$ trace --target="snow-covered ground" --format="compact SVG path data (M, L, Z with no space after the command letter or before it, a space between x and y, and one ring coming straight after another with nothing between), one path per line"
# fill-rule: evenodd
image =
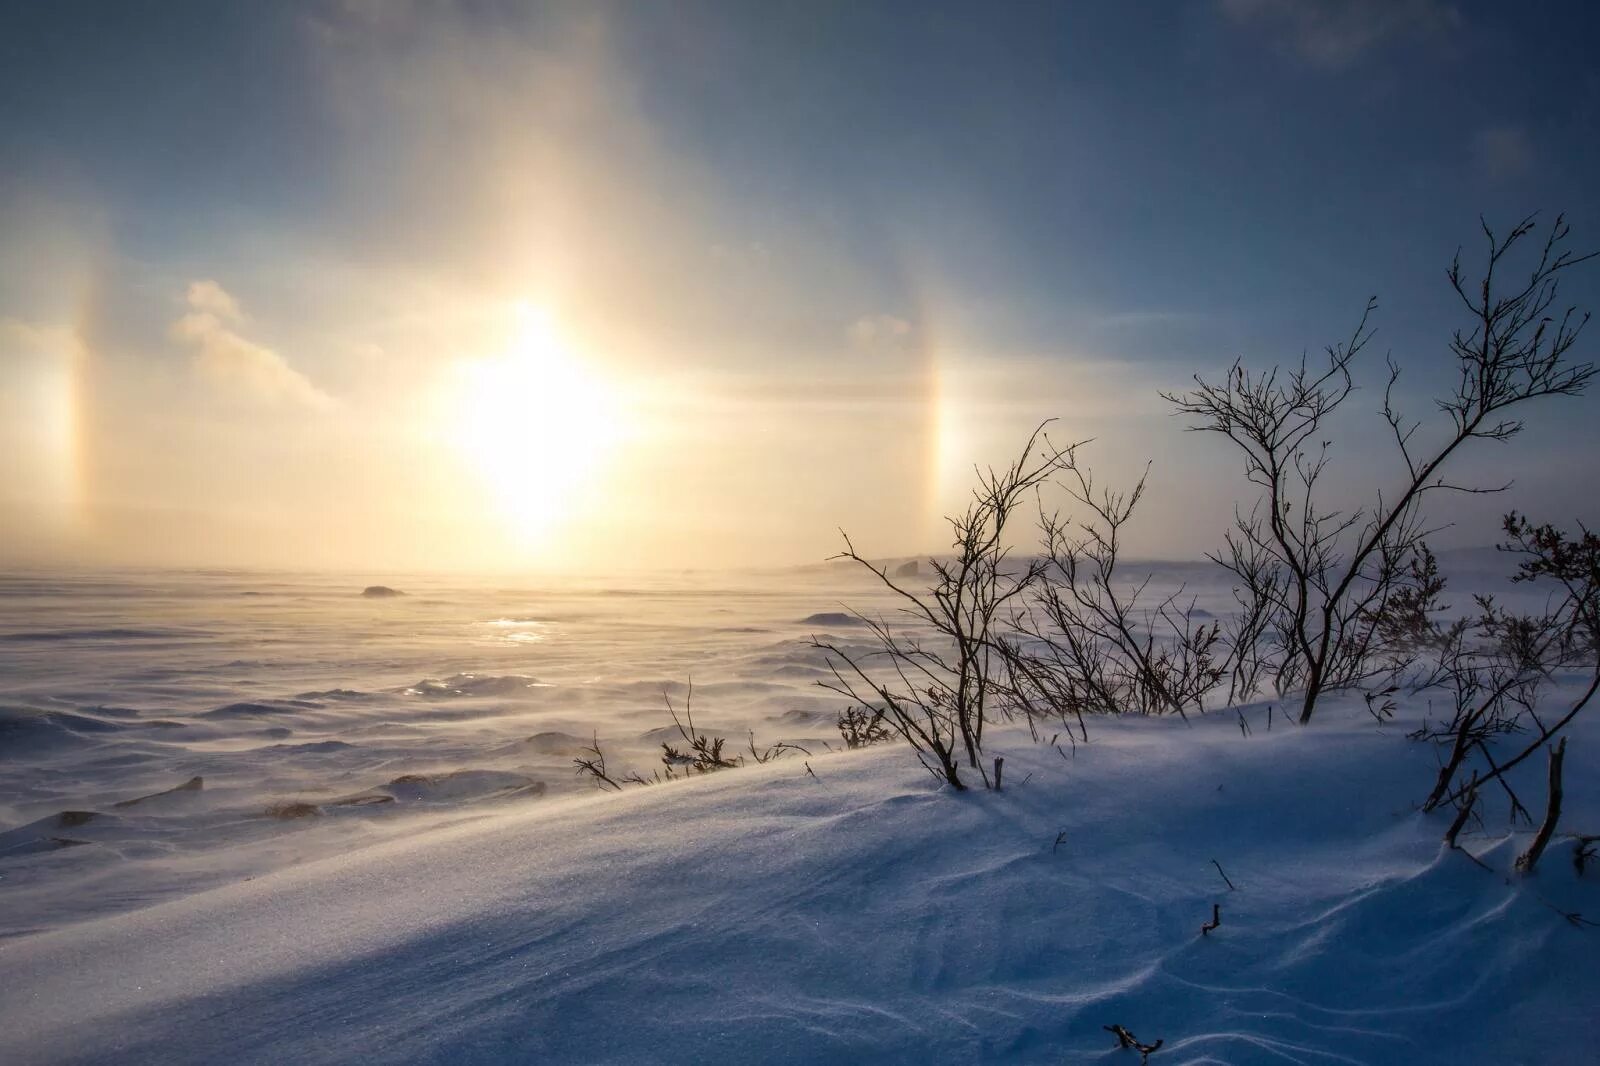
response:
M1580 1063L1600 1046L1599 932L1562 915L1600 919L1600 867L1579 876L1562 837L1530 878L1509 871L1529 831L1507 832L1503 807L1461 838L1470 854L1440 850L1447 815L1417 813L1435 767L1433 749L1404 736L1430 708L1418 697L1381 725L1354 699L1331 702L1306 729L1259 705L1199 718L1090 721L1088 744L1036 747L1021 728L998 728L987 745L1007 760L1004 792L945 792L899 745L823 755L832 716L806 636L819 627L849 641L852 627L808 616L882 602L849 571L817 571L504 590L401 581L405 598L363 601L357 583L220 575L7 579L0 660L0 1062L1138 1062L1103 1027L1165 1041L1151 1062ZM693 674L697 723L736 742L800 741L817 752L683 782L600 795L570 772L574 750L597 732L613 764L648 771L665 724L659 690ZM1564 829L1600 833L1599 727L1580 718L1569 748ZM1530 760L1520 790L1542 804L1542 767ZM201 776L202 787L116 807ZM289 803L317 810L295 819L266 813ZM1221 927L1200 935L1217 904Z
M662 691L681 701L692 678L697 722L728 732L732 743L836 738L831 700L813 684L825 671L806 639L830 628L805 619L882 602L855 570L822 566L800 571L505 584L387 577L405 596L362 598L365 579L227 573L0 576L0 939L137 906L396 836L409 837L436 823L594 790L574 774L573 758L597 733L614 763L650 771L668 726ZM200 788L168 792L199 777Z

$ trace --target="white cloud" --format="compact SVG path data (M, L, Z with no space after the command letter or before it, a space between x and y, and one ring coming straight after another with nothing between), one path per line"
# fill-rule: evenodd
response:
M1460 14L1454 6L1439 0L1218 0L1222 12L1235 23L1258 27L1314 65L1331 69L1347 67L1374 49L1395 40L1431 36L1453 29L1460 24Z
M189 306L196 311L209 313L224 321L241 322L243 317L237 301L216 282L211 280L197 280L190 283L187 290L186 299Z
M1475 135L1472 142L1472 156L1478 172L1490 182L1496 183L1520 177L1531 171L1534 164L1534 151L1526 130L1515 126L1498 126L1482 129Z
M293 367L278 353L243 337L229 326L244 321L238 302L215 281L201 280L190 283L185 298L191 310L170 324L170 336L193 349L195 366L204 377L220 387L269 403L298 405L320 410L333 408L334 400Z

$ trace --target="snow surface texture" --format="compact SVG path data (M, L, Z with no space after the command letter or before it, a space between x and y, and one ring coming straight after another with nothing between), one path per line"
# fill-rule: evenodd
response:
M742 750L752 729L760 742L837 740L832 699L813 685L826 671L806 639L832 630L807 618L845 603L875 610L882 598L855 570L826 567L800 572L563 582L530 589L396 579L403 597L363 598L364 581L217 573L0 577L0 939L153 902L518 804L594 790L574 773L573 757L598 734L613 764L650 772L672 730L661 698L666 689L681 707L689 679L696 683L696 723L722 731Z
M25 830L79 788L73 808L105 815L50 832L95 843L29 852L18 829L0 839L0 899L12 937L0 941L0 1062L1138 1062L1101 1027L1117 1023L1161 1047L1151 1062L1541 1063L1586 1061L1600 1040L1595 930L1570 925L1563 912L1600 917L1600 869L1577 875L1570 840L1559 837L1532 878L1508 873L1529 832L1504 833L1503 813L1461 840L1490 870L1438 844L1449 815L1416 813L1435 766L1432 750L1403 736L1427 708L1420 699L1382 726L1354 702L1332 703L1304 730L1259 705L1205 719L1091 721L1089 744L1035 747L1022 730L997 730L988 746L1007 757L1005 792L945 792L898 747L778 762L618 795L574 794L560 735L630 738L613 758L643 769L661 720L644 677L693 665L701 726L750 723L761 741L825 736L796 623L827 608L842 579L831 571L747 595L729 634L704 619L729 600L672 593L672 607L633 605L634 627L602 647L517 649L548 688L457 679L514 677L497 644L473 649L472 669L431 671L452 695L361 681L362 698L304 700L215 679L211 711L260 702L274 711L182 712L180 659L114 638L122 667L87 661L81 686L167 668L147 689L127 680L122 717L66 709L112 727L25 732L30 754L6 746L4 801ZM281 630L280 670L370 679L447 645L415 616L395 634L337 645L341 606L301 606L300 636ZM1581 719L1569 749L1565 827L1591 833L1600 821L1600 790L1587 753L1600 752L1600 729ZM393 800L292 820L260 815L267 797L318 805L356 783L394 793ZM157 718L157 707L200 739L157 740L116 724ZM187 774L208 774L203 790L178 791L117 811L101 799L183 785ZM7 700L38 712L51 683L8 675ZM319 752L263 752L263 721L294 731L273 743L351 745ZM450 767L548 783L545 792L499 788L504 778L446 778ZM339 758L350 782L318 777L316 757ZM489 757L509 733L527 737L528 752ZM632 677L577 678L603 658ZM426 597L413 594L359 609L407 608ZM399 780L431 760L432 784ZM1523 797L1543 797L1531 759ZM577 591L572 601L646 600ZM693 623L639 620L696 611ZM74 659L55 659L56 691ZM1200 935L1217 903L1222 925ZM327 664L306 653L327 641Z

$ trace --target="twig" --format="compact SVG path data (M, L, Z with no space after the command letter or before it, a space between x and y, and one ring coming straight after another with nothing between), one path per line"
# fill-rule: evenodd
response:
M1220 905L1214 902L1212 919L1208 922L1202 925L1201 930L1202 936L1208 935L1210 931L1214 930L1220 926Z
M1067 831L1062 829L1058 834L1052 847L1052 853L1054 853L1065 840L1067 835Z
M1587 861L1597 857L1597 853L1593 846L1596 841L1600 841L1600 836L1581 836L1576 836L1576 845L1573 857L1574 866L1579 877L1584 874Z
M1566 912L1548 901L1544 901L1547 907L1562 917L1570 924L1577 928L1592 927L1600 927L1600 923L1586 918L1580 912Z
M1160 1049L1164 1043L1164 1039L1159 1039L1150 1045L1142 1043L1128 1030L1123 1025L1117 1025L1102 1026L1105 1031L1113 1033L1118 1039L1118 1048L1123 1049L1135 1049L1141 1053L1141 1063L1146 1062L1149 1055Z
M577 773L590 775L602 791L608 788L621 792L623 787L607 773L605 757L598 741L597 733L594 733L591 746L579 749L592 755L588 758L579 757L573 760Z

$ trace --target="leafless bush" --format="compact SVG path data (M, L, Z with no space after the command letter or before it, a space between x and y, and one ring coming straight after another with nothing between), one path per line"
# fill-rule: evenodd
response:
M980 470L972 501L964 512L950 518L954 550L951 558L930 560L933 581L925 594L898 583L885 568L862 557L846 535L844 557L864 567L901 599L903 618L930 633L925 639L911 628L860 615L878 648L865 655L816 638L812 645L828 652L833 679L819 684L859 705L882 709L886 721L911 744L928 771L958 790L967 788L961 777L961 762L978 773L986 788L993 785L981 758L984 731L994 702L1006 693L1006 658L999 631L1009 610L1038 580L1043 564L1036 560L1012 561L1006 538L1016 511L1037 487L1070 463L1072 449L1052 446L1042 424L1030 437L1018 458L1003 470Z
M1468 441L1506 441L1522 430L1521 404L1544 397L1581 394L1596 373L1592 365L1567 360L1589 316L1554 308L1563 272L1591 258L1565 249L1569 228L1561 217L1551 227L1526 279L1505 284L1506 257L1536 228L1531 217L1500 238L1485 224L1486 265L1478 282L1467 281L1457 255L1446 276L1469 316L1469 326L1455 332L1450 348L1457 360L1457 380L1450 393L1435 402L1443 417L1440 435L1430 448L1418 445L1419 423L1406 418L1392 402L1401 371L1391 358L1381 412L1391 432L1401 468L1398 487L1378 494L1372 506L1347 512L1328 507L1321 483L1329 462L1326 425L1355 388L1351 367L1371 339L1372 301L1348 340L1327 349L1324 363L1251 373L1237 362L1220 382L1196 377L1192 392L1164 395L1182 413L1197 419L1194 429L1224 435L1244 454L1247 478L1261 492L1257 506L1237 519L1228 554L1213 557L1236 575L1252 600L1246 614L1266 613L1263 634L1272 648L1272 674L1279 691L1301 691L1300 722L1310 721L1322 692L1357 683L1381 668L1379 620L1386 616L1428 531L1421 505L1434 491L1497 491L1446 480L1442 473Z
M1473 754L1492 762L1490 744L1497 736L1516 730L1523 716L1532 712L1550 670L1545 661L1560 639L1560 626L1550 617L1518 616L1513 618L1498 610L1490 598L1480 599L1483 614L1472 626L1458 629L1438 660L1431 681L1450 698L1451 720L1438 726L1425 725L1412 734L1413 738L1432 740L1447 746L1432 790L1422 809L1433 810L1450 796L1453 784ZM1526 812L1504 781L1513 815ZM1499 635L1513 631L1531 643L1519 647Z
M1513 813L1528 814L1511 789L1506 774L1547 744L1589 704L1600 685L1600 537L1581 527L1577 536L1569 537L1550 525L1535 525L1514 512L1504 519L1505 551L1519 559L1515 582L1541 582L1557 591L1543 614L1523 616L1498 609L1491 598L1479 598L1483 614L1477 626L1490 650L1457 649L1448 677L1457 701L1455 715L1448 727L1424 735L1449 742L1449 749L1423 810L1432 810L1446 803L1459 805L1468 793L1490 782L1498 783L1511 799ZM1552 719L1540 712L1537 698L1542 684L1555 670L1582 665L1590 672L1589 684L1565 712ZM1533 733L1510 757L1497 761L1489 743L1498 735ZM1484 765L1472 768L1469 782L1460 782L1474 754Z
M1234 575L1238 583L1233 590L1237 611L1225 626L1223 635L1229 684L1227 701L1230 705L1253 698L1260 690L1263 677L1275 659L1273 643L1278 634L1274 627L1278 606L1282 602L1284 577L1271 555L1258 549L1253 541L1229 531L1223 535L1228 554L1212 556ZM1244 519L1236 515L1236 524L1243 526Z
M596 734L590 746L581 749L583 754L573 760L577 773L589 776L601 790L621 791L624 785L651 785L744 765L744 756L726 753L727 738L704 734L697 728L692 715L693 683L688 684L681 715L665 690L663 697L669 716L684 746L668 741L662 742L661 766L646 777L634 769L618 772L608 768L605 755ZM783 741L770 745L759 745L752 729L748 734L749 752L757 763L764 764L794 752L810 756L812 752L800 745Z
M781 741L769 746L757 744L753 730L749 730L748 748L752 756L758 764L765 764L796 752L809 756L813 753L802 745Z
M580 750L585 753L573 760L576 772L581 775L588 775L602 791L609 790L622 791L622 785L609 774L606 759L596 732L590 745Z
M847 749L858 749L893 739L893 731L885 722L886 710L882 708L872 708L857 703L841 709L838 714L836 725Z
M686 691L682 718L673 704L668 693L663 690L663 698L674 725L688 747L687 751L679 749L670 742L662 742L663 753L661 760L666 769L665 776L671 778L675 772L701 774L738 766L742 763L742 757L736 756L729 758L724 756L725 738L707 736L696 729L692 715L693 684L691 679Z
M1013 615L1012 626L1024 639L1011 641L1015 698L1036 716L1043 707L1059 715L1065 708L1080 717L1084 713L1185 713L1204 710L1204 698L1228 671L1220 652L1221 624L1201 621L1182 588L1158 599L1147 598L1150 576L1128 580L1119 570L1123 528L1132 517L1146 485L1143 476L1128 494L1096 489L1091 474L1072 457L1063 467L1059 483L1084 512L1075 523L1055 513L1041 513L1040 525L1043 557L1037 589Z

